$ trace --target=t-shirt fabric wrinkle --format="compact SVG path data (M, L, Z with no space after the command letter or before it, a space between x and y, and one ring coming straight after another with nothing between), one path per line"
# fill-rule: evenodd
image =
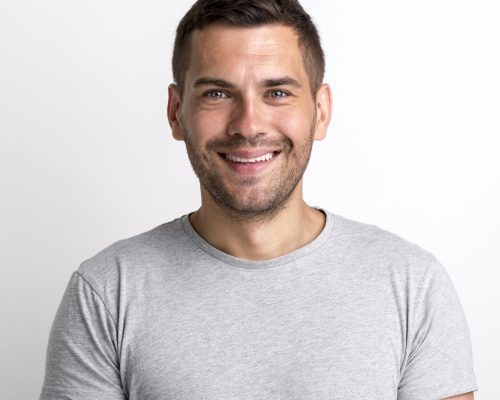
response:
M368 399L373 400L436 400L478 390L474 373L470 335L464 312L447 271L432 253L386 230L317 208L326 215L325 227L313 241L290 253L270 260L258 261L240 259L218 250L203 239L191 225L188 214L130 238L119 240L83 262L71 276L51 329L47 353L45 377L40 400L226 400L306 400Z

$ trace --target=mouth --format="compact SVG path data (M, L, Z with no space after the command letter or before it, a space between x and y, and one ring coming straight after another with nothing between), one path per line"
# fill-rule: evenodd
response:
M217 153L224 159L232 162L244 164L252 164L266 162L272 159L282 151L270 151L270 152L260 155L256 157L248 157L239 156L239 154L221 153Z
M281 151L270 151L265 153L261 152L256 156L253 154L240 152L226 153L217 153L233 171L242 175L252 175L258 172L261 172L271 165L274 161L280 155ZM242 156L246 154L246 158ZM253 157L249 156L253 155Z

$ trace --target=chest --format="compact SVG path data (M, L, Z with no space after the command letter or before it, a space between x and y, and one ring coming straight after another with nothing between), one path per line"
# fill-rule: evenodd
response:
M140 307L133 302L129 303L122 344L122 377L130 400L146 398L151 400L224 399L341 399L350 398L395 399L404 344L404 324L394 301L387 297L359 292L324 290L320 285L314 290L293 290L277 287L273 289L251 292L234 288L223 291L211 290L180 291L176 294L150 293Z

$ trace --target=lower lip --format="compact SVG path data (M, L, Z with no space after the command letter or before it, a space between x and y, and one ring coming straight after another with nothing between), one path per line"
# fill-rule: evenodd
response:
M222 156L223 159L230 168L237 173L241 175L252 175L261 172L270 166L273 162L282 152L274 155L272 159L265 161L261 161L253 163L244 163L234 162Z

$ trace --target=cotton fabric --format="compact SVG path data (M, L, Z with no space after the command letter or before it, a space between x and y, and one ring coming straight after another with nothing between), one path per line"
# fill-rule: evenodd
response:
M464 312L448 273L434 255L415 244L377 226L359 222L319 208L327 217L321 234L304 247L272 260L254 261L236 258L213 247L198 234L190 223L188 214L143 233L114 243L83 262L71 276L53 324L48 345L45 378L40 400L189 400L193 399L216 400L298 399L331 400L363 399L378 400L436 400L479 389L474 375L470 335Z

